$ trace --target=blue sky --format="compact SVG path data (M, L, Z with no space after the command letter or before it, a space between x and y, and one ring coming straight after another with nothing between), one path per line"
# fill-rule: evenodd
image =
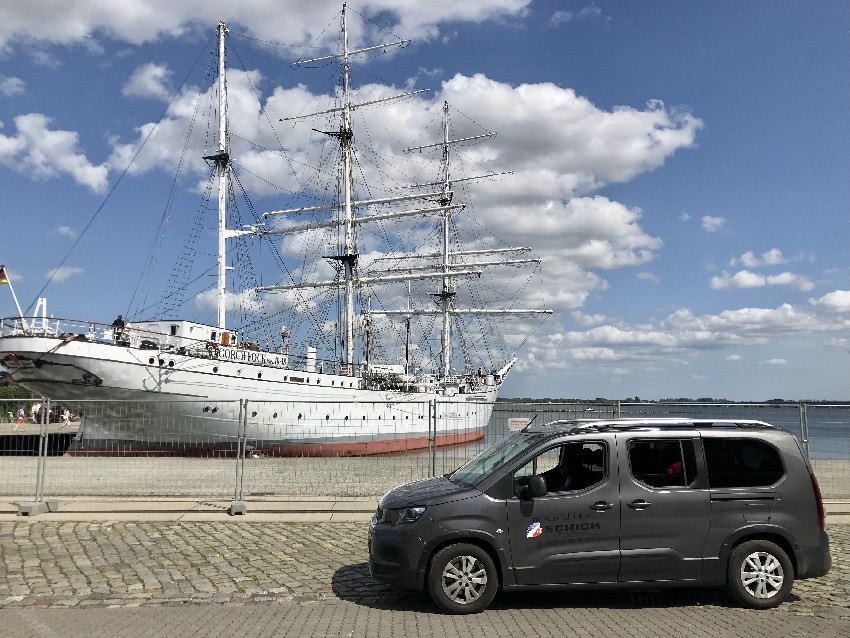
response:
M646 398L715 396L738 400L793 399L850 399L850 252L848 246L850 115L850 8L844 1L665 2L544 2L523 0L411 3L378 0L351 4L353 10L415 43L396 53L357 62L354 83L382 96L390 85L432 89L430 96L408 101L397 113L406 125L390 130L368 129L378 142L411 144L446 98L470 121L500 134L464 157L474 169L515 171L496 184L470 186L467 192L487 231L508 244L530 244L544 261L533 287L512 290L518 303L554 308L553 318L508 329L507 343L522 346L504 396ZM340 6L335 2L196 2L71 0L59 12L39 3L5 3L0 12L0 214L5 239L0 254L24 307L29 306L76 239L80 241L46 291L51 315L110 322L116 312L127 310L148 257L183 140L176 132L200 90L215 22L223 18L231 28L231 63L249 73L231 80L231 96L242 100L245 114L260 123L266 116L250 110L254 100L276 119L328 94L327 74L292 69L285 59L242 36L288 44L300 54L308 43L328 45ZM203 169L194 155L168 218L176 225L194 216ZM166 122L95 217L140 138L139 130L166 112ZM153 260L165 272L141 284L162 290L180 243L169 236ZM256 151L242 164L264 179L282 167ZM383 39L353 14L354 45L371 44ZM286 205L255 181L262 210ZM15 314L7 290L0 290L0 315ZM299 137L301 129L280 129L279 135ZM211 320L197 305L190 318Z

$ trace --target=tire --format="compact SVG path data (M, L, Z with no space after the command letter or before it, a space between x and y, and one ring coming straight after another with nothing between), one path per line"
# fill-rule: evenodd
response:
M476 545L465 543L458 543L443 548L432 557L428 575L428 591L435 604L443 611L453 614L470 614L480 612L486 608L493 599L499 586L497 570L491 557L485 550Z
M794 578L793 566L786 552L775 543L764 540L751 540L736 546L731 552L728 568L728 584L731 595L743 606L756 609L767 609L776 607L783 602L792 589Z

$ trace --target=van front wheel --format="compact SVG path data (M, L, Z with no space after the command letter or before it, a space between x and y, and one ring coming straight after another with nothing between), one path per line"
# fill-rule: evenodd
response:
M762 540L751 540L743 543L734 548L730 557L728 569L728 580L730 592L736 600L746 607L758 609L766 609L778 606L787 596L793 586L794 574L791 562L785 551L773 542Z
M437 552L431 560L428 579L429 594L437 606L448 613L457 614L478 613L487 607L493 599L498 588L498 575L492 559L488 553L479 546L465 543L458 543L446 547Z

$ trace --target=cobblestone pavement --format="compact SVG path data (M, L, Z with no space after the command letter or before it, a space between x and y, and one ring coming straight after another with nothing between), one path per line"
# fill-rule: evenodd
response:
M121 522L0 522L0 635L9 636L231 635L238 626L240 635L279 635L298 628L302 635L439 635L454 633L497 636L561 635L594 631L595 635L665 636L673 625L695 636L795 635L850 636L850 526L830 526L834 569L825 578L796 582L791 599L775 611L757 612L735 608L723 593L712 591L507 593L498 596L491 610L470 620L439 616L429 601L420 595L396 593L370 580L366 563L366 527L364 523Z

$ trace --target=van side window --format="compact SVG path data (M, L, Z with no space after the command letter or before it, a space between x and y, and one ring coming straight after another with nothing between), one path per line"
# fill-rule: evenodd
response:
M779 453L775 448L765 442L751 439L713 438L704 436L703 441L705 451L709 485L712 488L756 487L773 485L785 474Z
M632 476L638 482L652 488L673 487L686 487L692 484L696 477L696 460L693 439L656 439L654 440L631 440L628 445L628 452Z
M552 493L572 492L587 489L603 482L606 476L606 446L605 442L589 441L583 441L563 444L545 451L517 470L514 475L515 488L519 490L528 483L528 478L533 475L541 475L547 483L547 494Z

